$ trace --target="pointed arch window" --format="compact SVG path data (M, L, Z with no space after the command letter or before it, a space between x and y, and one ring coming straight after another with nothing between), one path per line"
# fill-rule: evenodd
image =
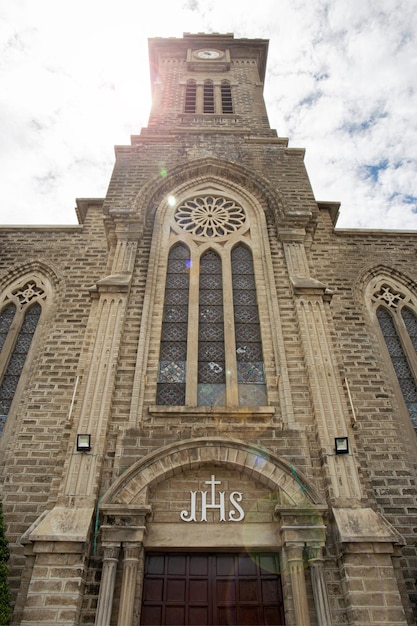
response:
M417 315L411 307L415 304L411 295L404 289L384 283L374 291L373 298L376 305L376 315L393 368L395 372L400 390L414 427L417 431Z
M253 405L266 404L265 391L265 383L260 328L252 254L245 245L241 244L233 248L231 257L232 265L232 274L234 317L239 400L239 404L246 404L250 401Z
M187 354L188 324L189 278L190 253L186 245L178 244L172 248L169 254L166 280L163 319L161 339L157 394L157 403L163 405L176 405L181 406L185 404L185 382Z
M1 434L12 404L23 370L42 311L42 302L46 299L46 294L42 286L34 279L23 283L9 292L2 301L4 305L0 313L0 434Z
M198 405L207 405L216 404L221 398L225 398L225 355L222 271L221 257L210 249L200 257L199 310L198 357Z
M174 228L179 239L189 241L190 245L176 243L170 250L168 258L157 392L157 403L161 405L204 406L265 406L267 402L254 268L248 226L244 209L232 200L217 196L198 196L185 201L174 212ZM171 309L175 295L175 306L183 307L183 314L171 329ZM176 340L181 342L181 359L176 361ZM182 264L174 264L174 255L181 254ZM231 236L235 245L224 245ZM241 235L246 234L245 243L239 240ZM171 293L174 285L176 294Z

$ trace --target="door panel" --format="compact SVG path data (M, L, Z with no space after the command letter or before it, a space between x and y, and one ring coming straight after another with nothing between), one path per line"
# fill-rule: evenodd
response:
M154 553L146 555L141 622L142 626L280 626L285 625L283 608L281 584L278 566L278 556L274 554L214 554L192 553L188 554L168 553Z

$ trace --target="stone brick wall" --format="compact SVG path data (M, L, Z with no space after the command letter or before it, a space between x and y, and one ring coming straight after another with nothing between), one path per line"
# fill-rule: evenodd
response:
M89 288L103 275L107 260L107 247L104 233L101 206L92 205L82 226L69 227L5 228L0 230L1 264L0 276L6 279L10 268L24 264L28 258L34 258L52 269L57 275L59 283L46 319L41 318L42 332L36 345L32 370L23 373L24 392L14 404L9 418L12 428L8 438L2 438L0 452L2 484L1 492L12 555L10 561L12 591L16 595L25 560L20 538L47 507L53 506L57 487L61 481L61 473L67 446L69 411L76 378L77 365L90 306Z

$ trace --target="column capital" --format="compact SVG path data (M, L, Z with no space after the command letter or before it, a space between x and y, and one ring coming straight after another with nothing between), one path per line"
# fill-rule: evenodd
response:
M291 507L279 505L275 506L275 515L280 523L279 532L282 538L283 546L301 544L303 545L310 544L324 545L326 532L326 526L323 520L323 516L328 509L326 505L314 504L312 502L310 506L301 507Z
M109 560L113 560L118 561L121 546L120 542L103 542L102 545L104 550L103 561Z
M123 542L122 547L123 545L123 558L126 562L126 560L131 560L135 561L139 559L141 551L143 548L143 543L140 541L131 542Z
M306 549L307 559L310 566L312 566L317 563L322 563L324 559L323 558L323 550L322 545L314 544L307 544Z
M284 547L287 561L290 569L290 571L294 568L302 567L304 560L304 553L305 543L287 543Z

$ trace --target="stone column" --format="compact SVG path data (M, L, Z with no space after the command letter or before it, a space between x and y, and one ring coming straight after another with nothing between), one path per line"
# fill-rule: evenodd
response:
M117 543L104 546L104 552L102 576L100 586L99 596L95 624L98 626L109 626L111 617L114 590L117 566L120 548L120 544Z
M310 626L305 578L304 572L303 555L304 544L288 544L285 549L291 582L292 592L296 622L297 626Z
M307 551L308 561L310 568L313 594L317 617L318 622L318 626L332 626L331 614L326 584L324 574L324 569L322 553L322 548L317 546L308 546Z
M139 561L143 548L143 544L139 542L137 543L127 543L123 545L124 551L122 584L120 600L120 605L118 619L118 626L132 626L133 620L135 593Z
M276 505L275 512L279 522L279 531L283 548L284 563L287 567L287 586L291 587L290 595L293 599L294 611L294 619L288 622L295 626L309 626L310 624L303 554L305 546L321 547L325 544L326 527L323 520L323 516L327 510L327 506L322 504L315 504L306 502L305 506L296 505L290 506ZM327 626L330 622L322 622Z

